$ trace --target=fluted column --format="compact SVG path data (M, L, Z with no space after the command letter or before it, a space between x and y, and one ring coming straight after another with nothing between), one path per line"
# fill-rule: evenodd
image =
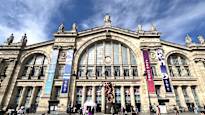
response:
M191 102L194 103L195 103L194 96L193 94L190 86L189 85L186 89L186 91L189 93L187 93Z
M125 95L124 86L121 86L121 107L124 107L125 109Z
M135 108L136 107L135 102L134 87L135 86L130 86L130 93L131 101L131 105Z
M92 101L95 102L96 102L96 92L95 94L96 90L96 86L92 86Z
M82 93L82 100L81 105L83 106L85 102L86 96L86 86L83 86Z
M104 112L105 110L105 89L103 85L102 87L101 93L102 97L101 95L102 99L101 98L102 101L101 102L102 106L101 111Z
M25 104L23 102L25 101L25 97L27 92L27 87L23 87L23 88L19 101L17 109L22 105Z
M37 94L37 87L34 86L33 89L31 97L29 103L29 107L31 107L31 105L35 102L35 98Z
M187 106L185 100L184 95L182 91L182 87L180 86L178 86L177 89L178 94L181 106L187 108Z

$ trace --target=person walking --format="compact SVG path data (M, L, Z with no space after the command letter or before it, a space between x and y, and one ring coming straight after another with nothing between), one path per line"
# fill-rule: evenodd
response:
M160 113L160 109L158 105L157 104L156 111L156 115L162 115Z
M138 115L139 111L137 106L135 109L135 111L136 115Z
M175 114L175 115L179 115L179 111L176 105L174 105L174 109L173 107Z
M197 114L198 114L198 106L196 104L194 107L194 113Z
M114 115L114 107L111 107L111 114Z

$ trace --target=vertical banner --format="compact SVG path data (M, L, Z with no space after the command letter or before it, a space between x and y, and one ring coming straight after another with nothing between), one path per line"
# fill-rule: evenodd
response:
M143 50L144 63L145 65L146 76L148 88L148 92L151 93L155 93L155 87L152 75L151 66L150 65L149 54L148 50Z
M63 78L62 91L60 92L65 93L67 93L69 89L67 88L69 88L70 78L72 70L72 63L74 50L72 49L68 49L67 53L66 62L66 63L64 71Z
M167 73L167 71L166 67L163 53L162 49L158 49L157 52L157 57L160 64L161 73L163 82L164 82L164 87L165 85L166 92L172 92L172 89L169 77Z
M55 74L56 67L59 51L59 49L54 49L52 52L51 57L51 61L49 67L48 74L45 86L45 93L46 95L50 95L52 89L53 81Z

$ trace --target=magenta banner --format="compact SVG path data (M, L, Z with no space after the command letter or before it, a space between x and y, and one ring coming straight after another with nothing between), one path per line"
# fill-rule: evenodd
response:
M155 87L152 74L150 63L149 57L149 53L148 50L143 50L144 63L145 65L146 77L148 88L148 92L151 93L155 93Z

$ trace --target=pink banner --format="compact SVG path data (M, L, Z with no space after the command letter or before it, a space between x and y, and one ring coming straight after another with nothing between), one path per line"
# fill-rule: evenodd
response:
M154 83L151 69L150 64L149 55L148 50L143 50L143 54L145 67L146 76L148 88L148 92L151 93L155 93L155 87Z

